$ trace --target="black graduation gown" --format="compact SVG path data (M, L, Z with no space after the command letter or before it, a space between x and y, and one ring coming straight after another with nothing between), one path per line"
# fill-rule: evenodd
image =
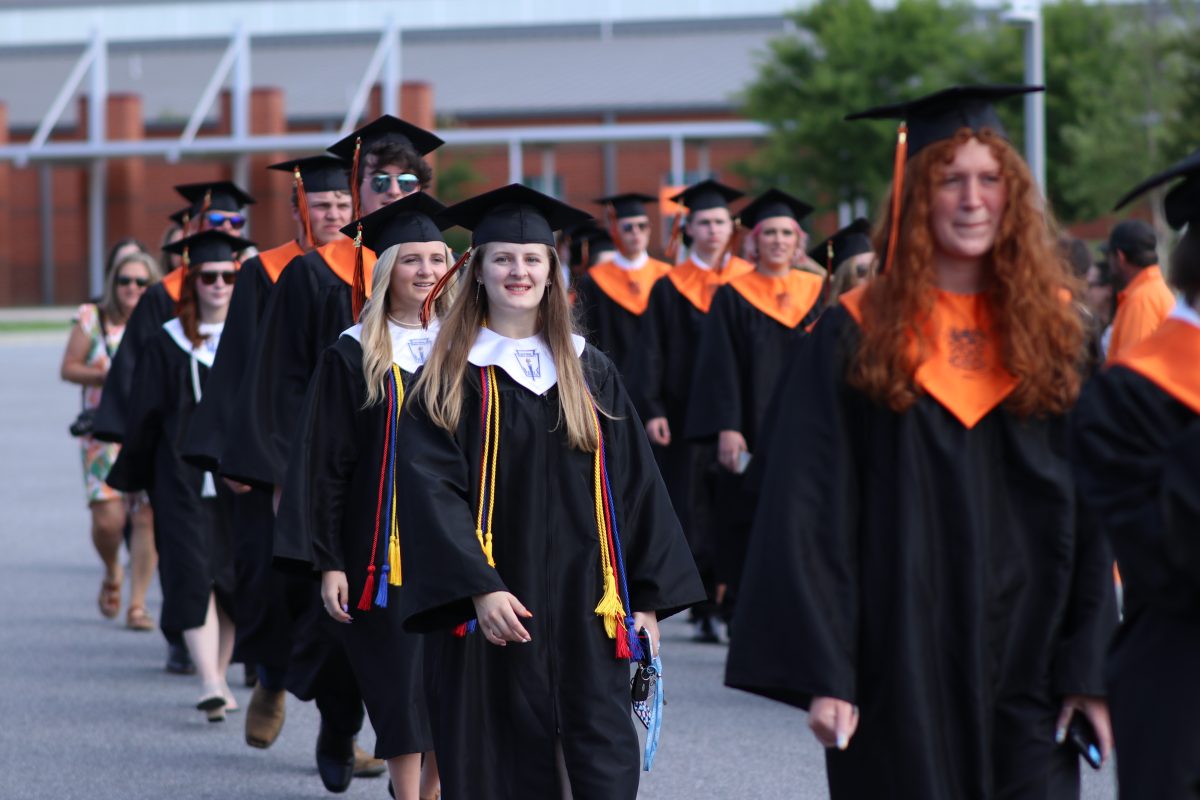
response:
M1055 722L1065 694L1103 695L1102 654L1116 620L1110 558L1101 532L1076 522L1077 497L1068 462L1068 430L1065 418L1017 419L1000 406L969 429L928 394L901 415L877 405L843 380L860 329L845 307L831 308L800 345L781 387L770 438L754 459L765 459L764 479L734 619L726 684L806 709L814 696L836 697L853 703L861 710L860 724L846 751L827 752L827 771L833 799L886 797L919 800L987 800L991 798L1066 798L1078 794L1078 757L1054 743Z
M1167 466L1187 427L1196 423L1198 414L1144 376L1118 365L1095 377L1082 397L1074 422L1075 466L1083 494L1109 538L1120 569L1123 589L1124 617L1108 656L1106 675L1118 757L1118 779L1122 798L1190 798L1200 774L1200 581L1184 572L1167 547ZM1191 498L1195 498L1200 471L1189 474ZM1200 526L1190 530L1193 541L1200 533Z
M712 440L724 429L741 432L752 457L760 445L767 409L780 376L809 324L814 320L819 310L812 308L791 328L763 312L729 284L718 289L702 328L693 374L685 434L689 439ZM752 495L744 489L744 475L734 475L715 462L710 468L716 505L714 574L717 582L728 585L727 597L732 601L741 573L754 507Z
M404 587L391 587L389 605L364 611L355 607L365 584L368 564L382 564L387 554L388 532L380 529L374 561L372 557L388 411L386 401L364 409L366 386L362 372L362 347L353 337L346 335L325 351L314 376L306 403L298 447L281 503L279 528L304 528L311 539L311 567L317 571L345 571L351 594L351 625L338 624L325 615L321 622L343 643L376 734L376 757L386 758L432 750L432 738L422 682L422 636L404 632L397 597ZM404 384L411 384L411 374L401 371Z
M182 461L179 444L196 407L193 391L191 359L165 330L160 329L141 352L133 382L139 389L130 397L124 443L107 482L125 492L147 490L155 512L155 533L163 598L161 623L165 630L185 630L201 626L205 621L209 594L215 591L218 604L228 613L234 614L234 570L229 518L230 492L216 480L217 497L201 497L205 472ZM202 390L210 369L199 363L197 369Z
M402 531L416 532L405 540L406 576L401 598L409 630L436 631L426 639L426 685L444 796L482 800L560 796L554 745L559 739L576 800L634 798L639 778L638 740L630 716L629 665L614 658L614 646L594 612L600 589L599 550L593 502L593 457L568 448L558 414L557 388L536 396L497 368L501 407L500 457L494 512L494 569L489 567L474 533L480 462L481 425L479 368L468 367L465 406L455 436L433 424L416 398L411 398L401 423L397 475ZM661 619L705 596L637 415L611 362L589 345L582 356L585 374L599 405L615 416L602 420L633 611L657 610ZM446 630L473 617L472 595L500 590L511 591L535 616L523 622L533 641L494 647L478 632L459 638Z
M159 282L149 287L144 293L128 320L121 344L111 363L93 425L93 436L100 441L123 442L135 381L135 374L140 356L150 340L159 334L164 323L176 316L176 302L167 291L163 283Z
M1200 592L1200 533L1200 494L1196 478L1200 473L1200 422L1193 423L1169 452L1164 477L1165 510L1167 525L1167 552L1181 579L1189 583L1195 591Z
M626 383L630 383L632 375L631 368L632 355L638 348L638 337L644 311L637 313L616 300L599 285L590 270L580 277L575 287L575 301L587 341L609 357ZM644 280L661 272L654 267L662 262L649 261L647 265L632 272L636 279Z
M283 579L271 566L272 534L275 520L271 492L258 486L247 493L234 495L231 504L231 524L235 546L236 595L244 600L236 605L234 660L246 663L263 664L277 669L285 667L291 646L290 621ZM216 472L230 431L240 413L237 403L259 324L275 282L263 261L268 258L276 268L280 253L300 252L298 245L293 242L247 260L241 267L231 299L228 314L204 396L185 434L182 457L193 465Z

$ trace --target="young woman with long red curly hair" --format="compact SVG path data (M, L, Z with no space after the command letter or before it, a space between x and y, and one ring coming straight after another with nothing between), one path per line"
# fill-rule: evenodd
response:
M1115 620L1108 553L1094 526L1080 523L1067 455L1067 416L1079 391L1084 335L1071 303L1071 278L1057 253L1042 199L1024 162L1006 141L990 100L1021 89L970 86L868 114L903 117L893 198L877 241L883 272L873 283L844 295L822 318L785 376L765 451L762 490L736 614L727 683L808 710L810 728L826 748L829 784L833 798L888 797L926 800L1078 797L1078 756L1064 740L1072 716L1091 723L1105 757L1112 746L1100 672L1103 650Z

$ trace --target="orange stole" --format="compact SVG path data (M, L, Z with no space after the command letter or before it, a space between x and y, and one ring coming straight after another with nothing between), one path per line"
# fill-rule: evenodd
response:
M354 240L347 238L340 238L318 248L317 251L336 275L352 287L355 264L355 251ZM366 293L369 298L371 287L371 274L376 261L376 254L368 248L362 247L363 265Z
M611 262L604 262L589 269L588 273L599 288L612 300L626 310L637 316L644 313L648 305L650 292L655 282L661 277L671 271L671 267L663 262L650 259L643 266L635 270L625 270Z
M296 257L302 256L304 252L297 241L293 240L283 245L258 253L259 260L272 283L275 283L285 267Z
M1114 360L1113 365L1123 366L1143 376L1197 414L1200 414L1200 328L1181 319L1167 318L1154 334L1125 351Z
M180 298L183 281L187 273L187 269L181 266L167 274L162 280L163 287L174 302L178 303Z
M795 328L806 316L818 300L824 286L824 279L814 274L792 269L786 275L779 277L768 276L756 271L732 280L730 284L744 299L764 314L788 328Z
M957 295L935 289L935 301L929 317L924 323L929 349L917 367L914 378L918 386L942 405L969 430L1008 397L1018 384L1018 379L1009 373L1003 364L998 345L991 335L992 327L991 310L985 295ZM842 295L840 301L859 324L863 325L861 305L864 286ZM915 338L910 344L910 351L915 357L917 344Z
M681 295L688 299L694 307L704 313L709 311L713 296L719 287L755 270L753 265L738 257L731 257L722 270L706 270L699 267L690 259L672 269L667 275Z

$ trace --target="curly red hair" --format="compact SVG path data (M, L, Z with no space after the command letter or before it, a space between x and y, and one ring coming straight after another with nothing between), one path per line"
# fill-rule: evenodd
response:
M866 287L861 306L864 322L860 343L847 375L848 383L898 413L909 409L921 395L914 379L918 358L908 344L916 339L918 355L928 347L920 321L928 317L935 301L934 237L930 218L933 190L946 166L953 161L957 148L973 137L987 145L1001 166L1001 175L1008 189L1007 203L994 246L985 262L985 290L992 304L994 329L1006 369L1020 381L1006 402L1006 408L1021 416L1064 413L1074 404L1080 389L1084 336L1083 325L1072 304L1063 300L1064 289L1077 294L1076 282L1058 251L1052 222L1025 161L1003 138L986 129L976 133L964 127L955 137L924 148L907 164L898 241L892 267ZM884 253L891 221L888 203L884 225L875 235L877 252Z

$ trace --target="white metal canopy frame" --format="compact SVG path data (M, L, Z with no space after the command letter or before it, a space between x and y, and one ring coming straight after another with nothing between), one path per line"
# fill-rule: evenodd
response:
M215 15L187 13L187 25L168 17L146 25L146 6L111 7L87 20L86 15L57 18L66 8L4 13L0 47L83 47L82 52L28 143L0 147L0 158L22 166L86 161L89 170L88 201L89 288L94 295L102 291L105 243L106 160L158 156L172 162L189 157L233 159L235 182L247 186L249 153L318 151L355 128L365 112L373 86L381 85L382 112L399 115L402 34L392 15L398 5L429 5L443 11L429 27L451 27L438 0L411 0L406 4L358 3L360 14L338 17L294 13L302 3L249 2L241 6L248 12L231 27L226 17L223 32L213 27ZM335 138L324 132L257 136L250 133L252 41L332 33L379 37ZM208 42L227 39L227 45L179 137L120 141L106 138L109 46L114 42ZM670 180L677 185L685 182L684 141L756 138L766 135L766 127L753 121L721 121L506 127L438 131L448 146L507 146L510 183L523 179L523 146L661 140L670 144ZM87 139L80 141L50 142L51 133L87 79ZM196 136L222 90L228 84L231 97L231 124L228 136ZM43 296L48 302L53 288L53 236L49 229L48 173L43 169ZM141 23L123 25L121 15L132 8ZM751 0L751 5L776 6L779 0ZM329 10L329 4L318 4L311 8ZM508 5L485 3L481 9ZM495 24L514 24L511 17ZM91 22L86 32L80 26Z

